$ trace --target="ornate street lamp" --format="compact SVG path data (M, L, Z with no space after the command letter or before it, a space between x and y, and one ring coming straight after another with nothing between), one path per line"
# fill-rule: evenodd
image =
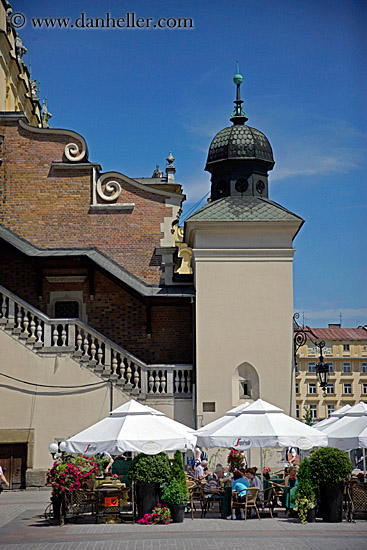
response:
M321 341L318 343L313 341L311 337L312 331L309 329L299 325L297 321L299 317L299 313L295 313L293 317L294 327L294 364L297 365L297 353L300 347L306 344L308 338L311 340L315 346L319 348L320 354L319 361L316 366L316 372L318 376L320 386L325 394L327 388L329 367L324 361L322 350L325 346L325 342Z
M326 363L324 361L322 350L325 346L325 342L323 341L319 341L321 342L314 342L315 346L319 348L320 354L319 362L316 365L316 372L318 376L319 380L320 387L321 387L325 396L328 380L329 365Z

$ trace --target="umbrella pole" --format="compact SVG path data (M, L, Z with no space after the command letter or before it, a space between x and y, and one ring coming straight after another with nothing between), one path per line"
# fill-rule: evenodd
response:
M248 449L247 452L247 466L250 467L251 467L251 449Z
M264 489L263 478L263 458L262 447L260 447L260 461L261 479L261 484L263 489ZM264 511L264 502L262 498L262 508ZM264 492L263 494L265 494Z

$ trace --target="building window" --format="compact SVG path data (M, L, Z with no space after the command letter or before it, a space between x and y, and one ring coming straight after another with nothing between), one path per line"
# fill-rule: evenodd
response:
M332 362L328 362L327 364L329 367L329 373L333 373L334 371L333 367L333 363Z
M347 362L344 362L343 365L343 373L351 373L351 363Z
M333 413L335 409L335 408L334 404L328 404L327 407L327 416L330 417L331 413Z
M316 394L317 392L317 388L316 383L309 383L309 394Z
M330 394L334 394L334 383L328 383L327 386L327 392L325 393Z
M344 383L343 388L344 395L345 394L350 394L348 395L352 394L352 384L350 383Z
M316 363L314 362L308 362L308 372L311 373L315 373L316 371Z
M295 390L296 394L299 394L299 383L296 383L295 386Z
M300 417L300 405L298 404L296 404L296 418L299 419Z
M61 319L64 318L79 318L79 302L75 301L56 301L55 304L55 318Z
M313 419L317 419L317 405L315 404L311 404L310 406L310 410L311 418Z
M362 388L362 392L365 396L367 393L367 383L363 383Z
M250 398L251 396L250 387L248 381L240 381L240 398Z
M350 345L348 344L344 344L343 347L343 351L346 352L350 351Z
M203 412L215 412L215 402L203 402Z
M367 373L367 363L362 363L362 373Z

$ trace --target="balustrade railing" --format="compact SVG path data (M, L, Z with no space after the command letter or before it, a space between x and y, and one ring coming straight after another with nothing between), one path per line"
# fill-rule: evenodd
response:
M147 395L162 396L171 394L184 397L192 395L192 365L148 365L137 358L101 334L78 319L52 319L41 312L0 285L0 327L11 333L36 352L49 353L69 353L76 360L86 367L92 369L101 376L116 382L123 390L135 395L143 394Z

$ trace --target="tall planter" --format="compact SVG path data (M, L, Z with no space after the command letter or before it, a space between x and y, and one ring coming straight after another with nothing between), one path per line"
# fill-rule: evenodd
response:
M185 509L185 505L183 504L177 504L170 507L171 511L171 516L173 524L174 523L182 523L184 520Z
M323 521L333 523L342 522L343 514L343 492L344 488L343 481L339 483L329 484L320 484L320 510Z
M136 483L136 497L138 512L138 519L140 519L146 514L151 512L155 506L159 503L160 497L160 483Z

